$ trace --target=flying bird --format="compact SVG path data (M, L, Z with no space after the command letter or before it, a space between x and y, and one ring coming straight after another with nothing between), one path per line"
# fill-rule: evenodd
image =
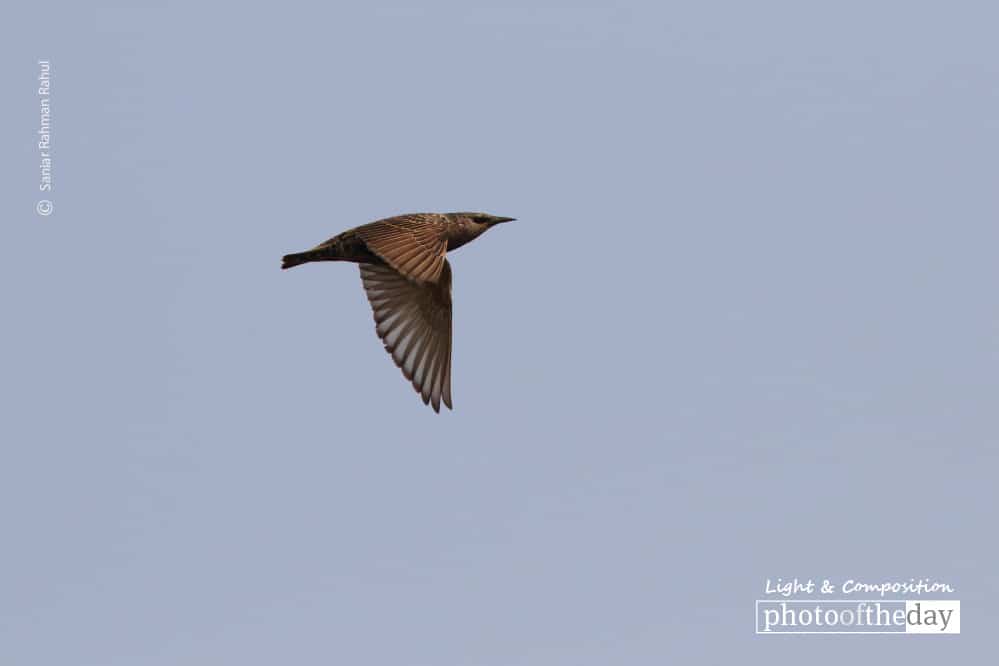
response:
M359 264L362 283L373 312L377 333L396 364L426 404L439 413L441 401L452 410L451 379L452 306L451 294L452 272L445 254L470 242L495 225L515 219L476 212L416 213L387 218L347 230L307 251L285 255L282 260L282 270L306 263L325 261L345 261Z

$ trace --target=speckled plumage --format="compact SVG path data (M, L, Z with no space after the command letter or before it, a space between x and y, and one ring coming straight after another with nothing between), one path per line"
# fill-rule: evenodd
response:
M364 288L374 314L377 333L395 362L426 404L439 411L441 402L452 409L451 388L451 271L446 253L468 243L493 226L514 219L479 213L463 212L459 213L416 213L387 218L347 230L307 251L283 256L282 268L290 268L304 263L324 261L347 261L359 264Z

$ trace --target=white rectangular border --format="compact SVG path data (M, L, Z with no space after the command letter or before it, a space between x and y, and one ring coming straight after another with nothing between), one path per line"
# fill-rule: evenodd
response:
M941 632L933 633L921 633L907 632L904 627L899 631L759 631L759 619L758 608L760 603L804 603L812 601L824 603L900 603L904 605L907 601L959 601L950 599L805 599L756 599L754 607L754 621L755 635L806 635L811 634L818 635L823 634L832 635L961 635L959 634L949 634Z

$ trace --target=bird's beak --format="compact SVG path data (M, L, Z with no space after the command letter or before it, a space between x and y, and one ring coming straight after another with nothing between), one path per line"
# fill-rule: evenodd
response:
M498 224L511 221L513 221L517 218L507 217L496 217L493 221L494 224Z

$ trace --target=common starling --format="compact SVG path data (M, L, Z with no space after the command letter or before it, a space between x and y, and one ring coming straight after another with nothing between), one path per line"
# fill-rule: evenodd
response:
M304 252L286 255L282 260L282 268L287 269L305 263L323 261L346 261L359 264L363 286L373 311L377 333L395 362L426 404L430 404L439 413L441 401L451 409L451 348L452 332L451 269L445 254L473 240L493 226L515 219L474 212L452 213L416 213L387 218L348 230Z

